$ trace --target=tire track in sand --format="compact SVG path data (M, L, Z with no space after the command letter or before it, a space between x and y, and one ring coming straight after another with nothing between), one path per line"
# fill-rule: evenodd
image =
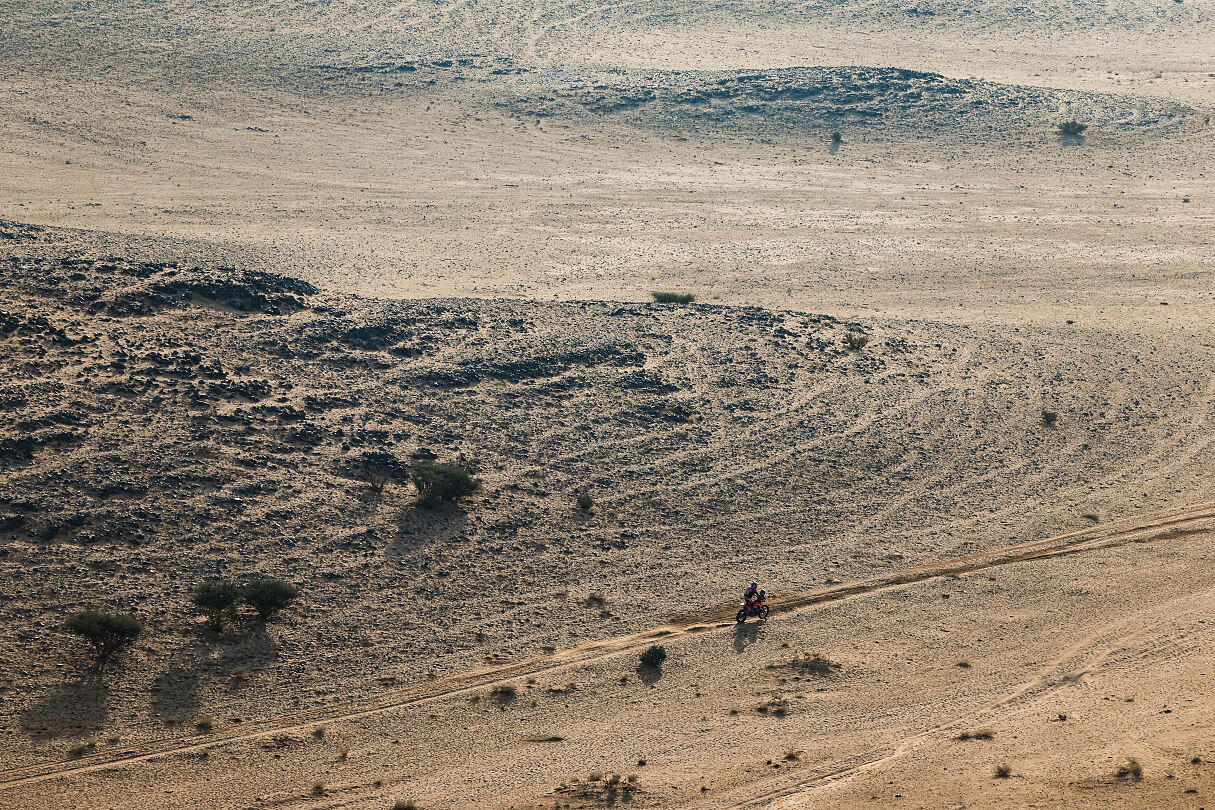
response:
M325 706L294 714L241 724L209 733L151 741L72 760L41 763L0 772L0 791L57 778L109 770L169 755L217 747L226 743L264 738L290 730L309 729L328 723L366 717L486 687L521 676L562 670L628 652L660 638L675 638L707 629L702 625L731 620L737 607L733 601L707 611L674 617L668 624L635 634L597 641L505 666L478 669L447 678L363 700ZM1024 562L1148 542L1215 529L1198 525L1205 521L1215 521L1215 501L1145 518L1091 527L1039 540L899 570L882 576L784 597L777 606L781 612L798 611L818 605L935 579ZM818 779L838 778L856 767L841 769L839 773L819 775ZM731 622L717 625L716 629L732 626Z

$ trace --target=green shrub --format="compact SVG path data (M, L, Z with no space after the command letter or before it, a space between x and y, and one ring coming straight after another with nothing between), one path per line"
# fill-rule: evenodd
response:
M687 304L692 303L695 299L695 295L688 293L667 292L655 291L651 293L655 302L667 304Z
M660 645L652 645L640 654L640 661L642 665L653 667L660 667L665 661L667 657L667 653L664 646Z
M289 605L299 594L298 588L294 585L283 580L270 577L258 577L246 585L242 592L242 600L255 610L262 619L266 620Z
M216 631L222 631L224 624L233 616L236 606L241 598L241 590L235 581L215 578L207 580L197 585L192 593L192 603L201 612L205 614L209 625Z
M443 501L456 502L462 497L475 493L480 489L481 483L461 467L438 463L425 462L415 465L411 472L411 478L418 491L422 504L433 505Z
M61 631L80 637L91 646L94 656L95 666L101 667L118 652L133 645L145 626L133 616L87 610L71 614L61 626Z
M1072 136L1078 136L1083 134L1087 129L1088 125L1073 120L1059 123L1057 129L1060 134Z

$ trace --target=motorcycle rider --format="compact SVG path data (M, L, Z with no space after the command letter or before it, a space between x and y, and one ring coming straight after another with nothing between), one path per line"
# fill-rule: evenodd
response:
M761 592L759 591L757 582L752 582L749 587L744 593L744 602L747 608L753 608L755 604L759 601Z

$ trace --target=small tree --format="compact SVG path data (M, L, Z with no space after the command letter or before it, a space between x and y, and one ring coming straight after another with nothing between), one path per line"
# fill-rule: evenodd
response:
M240 587L234 582L218 578L207 580L197 585L192 593L192 602L197 609L206 615L208 623L217 632L222 631L224 625L232 616L241 597Z
M255 579L246 585L242 593L242 598L244 602L254 609L263 620L267 620L290 604L299 594L299 590L295 585L280 579L262 576Z
M664 646L660 645L652 645L640 654L640 661L642 665L653 667L660 667L665 661L667 657L667 653Z
M118 652L132 645L145 627L135 616L107 613L91 610L87 610L71 614L61 626L61 631L80 637L90 645L93 651L95 667L99 669Z
M456 502L462 497L475 493L480 489L481 483L461 467L431 462L423 462L414 466L411 472L411 478L418 491L422 504L433 505L443 501Z

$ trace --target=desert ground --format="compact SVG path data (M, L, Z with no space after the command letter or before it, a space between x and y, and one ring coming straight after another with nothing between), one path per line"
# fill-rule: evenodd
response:
M0 3L0 641L0 807L11 808L718 808L1204 808L1215 797L1215 3L807 2L364 2ZM245 613L217 633L190 603L202 581L277 576L299 586L299 599L267 622ZM91 608L136 616L146 627L134 646L97 671L61 625L72 612ZM421 504L409 471L432 460L464 467L482 487L456 504ZM735 623L741 589L754 579L769 591L772 616ZM691 303L655 303L655 290L694 294ZM638 657L656 643L668 654L657 668Z

